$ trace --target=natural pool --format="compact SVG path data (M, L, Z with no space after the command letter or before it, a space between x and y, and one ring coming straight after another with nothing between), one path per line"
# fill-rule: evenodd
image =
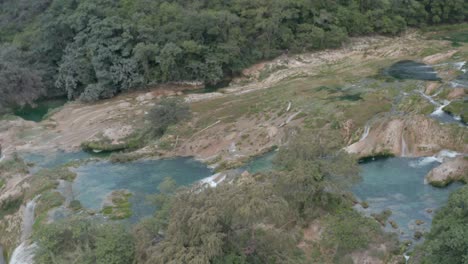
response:
M117 164L106 161L88 163L79 167L75 171L78 175L72 185L73 189L74 198L80 201L84 207L99 211L106 196L108 194L114 190L125 189L129 190L133 194L129 201L132 203L132 214L130 221L135 222L143 217L151 215L154 211L154 207L147 199L147 195L157 193L158 187L165 177L171 177L176 181L178 186L186 186L198 181L211 175L212 171L203 164L190 158L176 158L172 159L139 161L128 163Z
M403 61L399 61L392 65L388 68L384 70L384 74L389 75L397 79L412 79L419 80L436 81L441 79L437 75L437 73L431 66L421 63L409 60L405 60Z
M386 227L387 231L398 232L402 240L412 239L415 231L428 231L436 209L445 204L450 193L462 184L453 184L446 188L436 188L424 183L424 177L433 168L440 164L433 158L389 158L360 164L361 169L362 182L354 186L352 190L359 200L366 201L370 208L364 209L359 205L355 208L367 215L389 209L393 212L389 219L394 221L399 225L398 230L393 229L388 223ZM154 213L155 207L148 201L147 195L157 193L159 185L165 177L171 177L177 182L178 186L187 186L212 175L213 171L204 164L189 158L175 158L159 160L145 160L126 163L112 163L104 159L85 163L74 170L78 175L72 185L73 198L79 200L85 208L99 211L106 196L114 190L126 189L134 193L130 199L133 214L129 220L134 223L143 217L148 216ZM62 165L68 162L88 159L94 156L84 152L70 153L58 152L46 156L39 154L32 154L24 155L27 161L36 163L36 168L50 168ZM251 173L271 170L276 152L272 151L254 159L238 171L247 170ZM415 220L425 221L423 225L416 225Z
M67 102L66 98L59 98L57 99L50 99L37 102L35 106L34 107L28 106L30 105L14 110L14 114L26 120L31 121L39 122L42 121L49 111L62 106Z
M387 223L385 230L391 232L398 232L399 236L401 240L413 240L414 231L429 231L435 211L447 202L449 194L461 186L463 184L455 183L445 188L437 188L424 183L425 175L432 169L440 164L434 157L423 157L421 158L390 158L377 160L360 164L362 181L352 188L353 193L362 201L366 201L370 206L366 210L357 204L356 209L369 216L374 213L380 213L387 209L391 209L392 213L388 220L394 220L397 224L399 229L394 229ZM243 168L252 173L270 170L273 168L272 162L276 152L270 152L250 162L250 163ZM422 220L425 224L417 225L415 220Z
M401 240L412 240L415 231L428 231L435 213L436 209L444 205L448 199L449 194L462 185L456 183L444 188L436 188L424 183L424 177L430 170L440 164L436 160L430 157L424 158L389 158L361 164L362 174L362 182L353 188L353 192L360 200L365 201L369 204L369 208L364 209L359 205L355 207L367 215L374 213L379 213L389 208L393 213L388 219L395 221L398 225L398 232ZM387 222L386 231L396 231ZM422 220L425 224L417 225L415 220Z

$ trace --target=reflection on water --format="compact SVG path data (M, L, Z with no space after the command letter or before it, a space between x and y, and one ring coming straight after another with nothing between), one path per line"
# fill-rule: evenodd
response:
M405 61L400 61L394 64L384 71L387 74L397 79L410 79L421 80L436 81L441 79L437 76L437 72L430 66L423 63L419 63L414 61L408 60L403 60Z
M41 101L36 103L37 104L33 107L29 106L30 105L15 110L14 114L26 120L38 122L42 121L49 111L64 105L67 101L66 98L61 98L59 99L50 99Z
M400 239L404 240L413 239L413 235L415 231L428 231L434 215L434 211L445 204L448 199L449 194L461 185L456 183L442 189L433 187L424 183L424 177L430 170L440 164L436 160L428 158L390 158L361 164L363 181L354 187L353 191L358 198L370 204L368 209L357 206L358 210L362 211L367 215L374 213L379 213L387 209L393 210L390 219L398 223ZM396 231L387 223L386 231ZM417 225L415 220L422 220L425 224Z
M246 170L250 173L252 174L260 172L264 172L271 171L273 168L273 161L275 157L277 152L275 151L271 151L269 152L264 154L252 160L247 164L243 167L242 166L241 170Z

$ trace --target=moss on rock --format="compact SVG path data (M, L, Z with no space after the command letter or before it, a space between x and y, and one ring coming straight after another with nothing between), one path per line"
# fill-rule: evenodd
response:
M102 209L101 213L106 216L113 220L125 219L130 217L132 214L131 208L131 204L129 200L132 195L128 190L116 190L111 193L107 196Z

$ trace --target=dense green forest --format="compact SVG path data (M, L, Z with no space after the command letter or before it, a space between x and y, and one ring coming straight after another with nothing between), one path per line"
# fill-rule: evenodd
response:
M66 96L70 99L80 99L88 101L111 97L120 92L171 81L192 80L213 84L237 74L244 68L252 63L288 52L302 52L318 49L339 47L348 37L378 33L392 35L400 33L408 27L445 23L454 23L466 21L468 17L468 3L463 0L267 0L195 0L191 1L169 0L4 0L0 4L0 109L30 103L43 96Z

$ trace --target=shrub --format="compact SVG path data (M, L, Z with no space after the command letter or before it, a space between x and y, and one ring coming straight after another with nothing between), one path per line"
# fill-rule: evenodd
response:
M149 112L150 131L153 136L159 137L163 135L166 131L170 125L174 125L181 121L191 118L190 107L181 100L176 98L165 98Z

